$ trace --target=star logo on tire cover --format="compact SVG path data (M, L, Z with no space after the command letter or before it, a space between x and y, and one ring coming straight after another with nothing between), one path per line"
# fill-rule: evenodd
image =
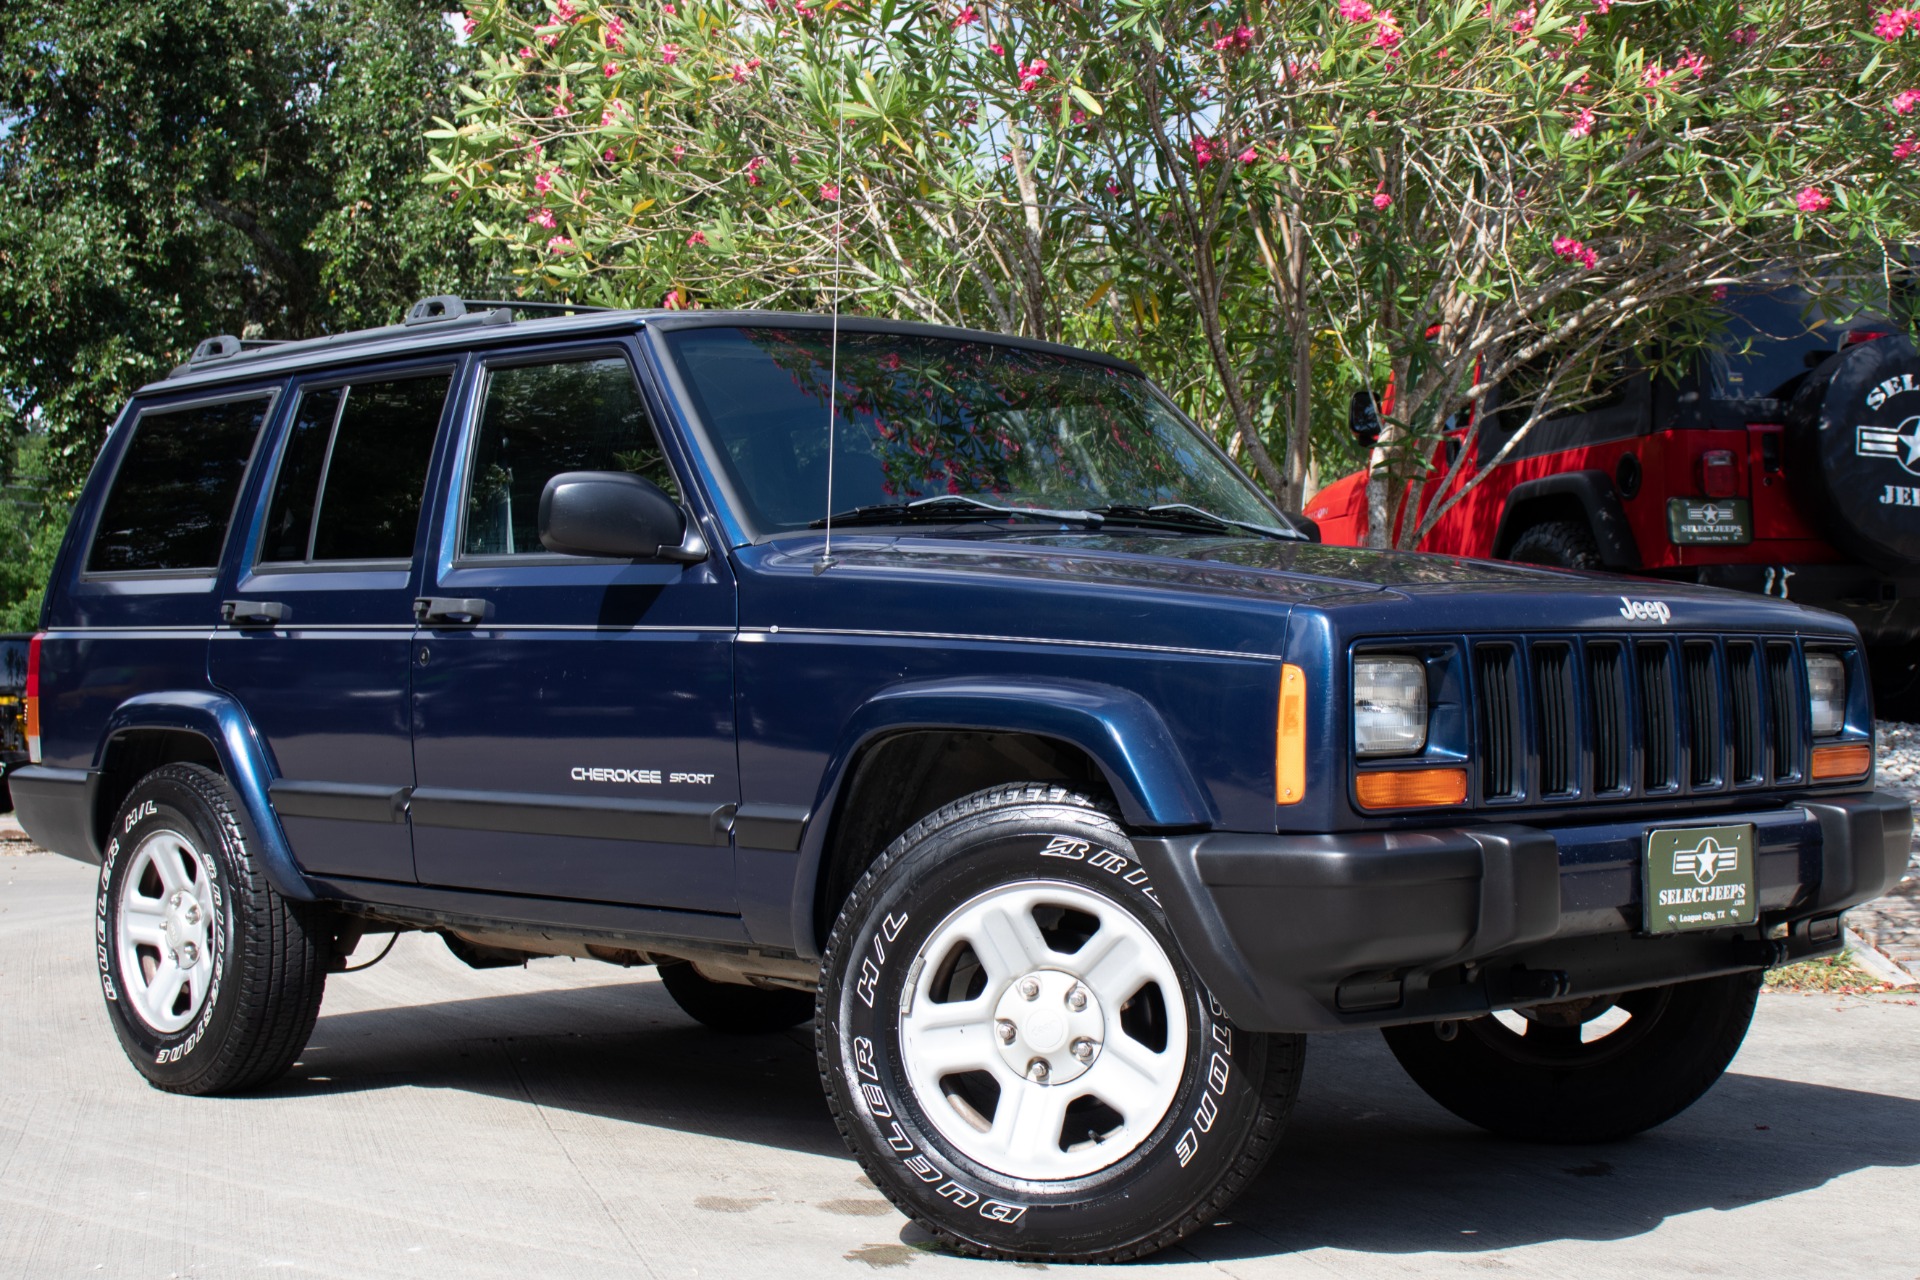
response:
M1920 475L1920 414L1903 421L1896 429L1862 426L1857 428L1856 454L1863 457L1886 457L1894 459L1909 473Z

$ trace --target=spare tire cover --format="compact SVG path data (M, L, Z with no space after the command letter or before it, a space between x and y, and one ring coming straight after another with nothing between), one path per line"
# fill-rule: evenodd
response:
M1854 345L1816 369L1790 403L1787 420L1794 479L1824 531L1837 546L1866 561L1889 568L1920 567L1920 352L1905 336L1890 336Z

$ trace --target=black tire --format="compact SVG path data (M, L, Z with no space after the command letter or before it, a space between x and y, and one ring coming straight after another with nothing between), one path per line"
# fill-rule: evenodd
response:
M1187 967L1152 887L1116 821L1087 798L1039 783L992 788L961 799L920 822L891 845L851 890L826 947L816 1029L821 1076L836 1123L872 1182L903 1212L959 1253L1043 1262L1111 1262L1149 1255L1212 1221L1270 1158L1299 1087L1304 1036L1252 1034L1235 1028ZM968 950L922 955L969 908L996 895L1029 892L1117 911L1076 934L1064 933L1073 914L1053 905L1016 906L1045 948L1045 965L1067 965L1111 920L1115 939L1132 939L1134 954L1150 954L1177 990L1140 985L1122 1002L1109 1001L1089 973L1093 1014L1104 1019L1101 1043L1073 1039L1070 1052L1117 1056L1123 1066L1141 1050L1166 1057L1153 1064L1165 1101L1138 1108L1135 1119L1073 1110L1105 1104L1080 1085L1033 1104L1026 1082L1048 1089L1047 1073L1006 1076L1020 1093L1006 1130L1028 1135L1042 1160L1083 1161L1088 1171L1060 1178L1017 1177L968 1154L934 1121L905 1061L902 994L929 983L925 1003L1032 1000L1033 1027L1060 1015L1012 968L998 975ZM973 1112L960 1111L950 1076L942 1076L944 1122L953 1130L956 1111L988 1135L1001 1102L1000 1086ZM999 1052L1010 1024L994 1015L971 1044ZM1059 1128L1023 1122L1035 1104L1063 1117ZM1129 1135L1109 1157L1100 1143L1116 1134ZM1052 967L1024 971L1070 982ZM934 984L959 984L937 998ZM1021 1039L1007 1053L1029 1053ZM1084 1069L1090 1086L1097 1056ZM1115 1046L1123 1033L1139 1043ZM1085 1123L1085 1139L1068 1140Z
M748 985L714 982L699 974L691 963L660 964L658 973L670 996L682 1011L711 1029L731 1034L762 1034L783 1031L812 1019L815 1011L814 993L796 990L761 988Z
M1920 463L1910 446L1920 428L1920 352L1908 337L1896 334L1850 345L1809 373L1787 404L1784 419L1789 480L1803 509L1835 545L1860 561L1905 574L1920 560L1920 508L1901 503L1920 482Z
M1916 657L1917 644L1910 642L1895 644L1870 644L1868 648L1868 664L1872 683L1875 718L1882 721L1913 722L1920 719L1920 657Z
M1590 528L1578 523L1567 521L1546 521L1532 526L1523 531L1510 548L1506 558L1516 562L1579 570L1599 570L1605 567Z
M155 770L139 781L117 814L105 849L96 903L95 947L111 1023L134 1066L160 1090L195 1095L238 1092L261 1087L282 1075L303 1050L315 1024L323 993L330 941L305 906L284 900L268 883L253 855L254 829L225 779L201 766L174 764ZM197 991L188 983L170 1008L150 1013L147 999L164 1000L158 981L167 964L204 957L205 976ZM166 923L156 942L144 941L137 916ZM186 887L170 890L161 869L164 857ZM131 924L122 938L122 904Z
M1753 1015L1762 977L1758 972L1706 979L1528 1011L1526 1034L1517 1034L1492 1016L1457 1022L1385 1028L1387 1044L1411 1077L1434 1100L1464 1120L1506 1137L1561 1144L1619 1140L1663 1123L1689 1107L1718 1080L1741 1045ZM1579 1028L1617 1006L1633 1016L1610 1033L1581 1044Z

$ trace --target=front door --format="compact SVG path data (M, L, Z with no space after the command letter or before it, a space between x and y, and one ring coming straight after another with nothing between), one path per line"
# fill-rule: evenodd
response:
M416 864L423 885L726 913L735 909L729 829L738 794L732 703L733 580L721 555L693 565L587 559L548 553L539 543L536 510L547 479L564 470L623 470L638 473L680 498L679 486L643 401L629 344L490 356L479 372L422 596L425 621L413 658L415 789L411 806Z
M249 533L250 551L236 579L223 585L225 619L210 648L212 683L235 694L263 736L277 774L269 795L298 862L309 874L330 878L411 882L415 875L406 817L407 789L414 783L407 699L420 520L427 477L456 369L444 362L312 379L298 385L267 493Z

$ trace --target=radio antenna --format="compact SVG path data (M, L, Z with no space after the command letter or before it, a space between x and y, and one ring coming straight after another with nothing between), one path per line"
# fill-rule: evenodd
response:
M834 238L834 262L831 300L830 375L828 389L826 493L825 536L822 552L814 567L815 575L822 573L834 563L831 553L832 520L834 508L833 488L837 399L838 314L840 297L844 228L840 203L844 193L844 113L836 102L835 114L836 155L834 173L832 234ZM845 71L843 62L843 93Z

